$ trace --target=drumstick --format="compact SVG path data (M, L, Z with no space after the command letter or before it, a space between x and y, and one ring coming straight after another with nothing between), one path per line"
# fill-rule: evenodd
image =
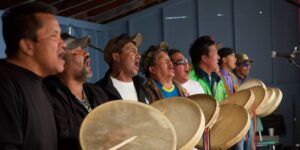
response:
M131 142L136 138L138 137L136 136L132 136L134 137L129 138L126 140L108 149L109 150L116 150L129 143L130 142Z
M165 115L166 111L167 113L167 108L163 110L162 113L163 114Z

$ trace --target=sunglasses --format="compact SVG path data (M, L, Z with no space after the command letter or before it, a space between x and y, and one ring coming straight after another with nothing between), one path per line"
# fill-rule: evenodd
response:
M252 62L243 62L241 63L237 63L237 65L245 67L247 67L251 66Z
M184 65L188 64L188 60L186 59L180 59L178 60L174 62L173 61L173 65Z

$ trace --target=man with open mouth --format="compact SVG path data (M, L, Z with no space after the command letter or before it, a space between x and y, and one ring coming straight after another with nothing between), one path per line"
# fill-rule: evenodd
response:
M176 49L170 49L168 52L168 54L173 64L174 68L174 72L175 76L174 75L174 80L178 82L187 90L189 96L190 95L199 94L203 94L204 92L204 91L200 84L196 81L190 79L189 76L190 66L188 61L180 50Z
M63 71L65 61L63 60L65 44L60 36L61 29L55 15L54 8L44 3L34 1L12 7L6 10L2 15L3 37L6 47L5 52L7 57L0 60L0 118L1 122L0 127L0 150L13 149L48 150L57 150L57 138L55 122L51 105L42 85L43 78Z
M102 89L95 85L90 83L85 82L92 77L92 69L90 65L90 60L89 53L83 49L90 45L90 37L88 36L81 38L76 38L68 34L64 33L61 36L67 46L65 52L64 58L65 62L65 68L63 72L45 79L44 82L48 90L52 97L52 103L58 131L58 148L62 150L69 149L77 150L80 149L79 138L79 130L82 122L86 115L90 112L97 106L105 102L108 98L106 94Z
M142 59L142 68L147 78L147 82L144 86L150 97L150 99L151 103L160 99L161 99L178 96L182 96L186 97L187 93L185 89L180 85L180 83L173 81L174 75L174 67L170 58L168 55L168 49L169 51L168 45L166 42L162 42L157 46L150 46L147 51L143 54Z
M136 101L144 103L148 103L148 97L143 87L144 79L139 76L138 77L139 67L141 57L138 51L138 47L139 47L142 41L142 35L139 33L131 37L125 33L121 35L113 38L108 42L104 50L104 58L106 62L109 66L109 70L106 73L104 77L95 84L103 88L107 93L109 97L109 100L116 100L121 99L125 100Z

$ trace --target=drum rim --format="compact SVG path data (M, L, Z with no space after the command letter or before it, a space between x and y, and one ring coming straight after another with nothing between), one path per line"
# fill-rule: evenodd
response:
M263 114L260 115L263 117L267 116L269 115L277 109L282 100L283 96L283 94L281 90L280 89L275 87L276 88L272 88L275 92L275 99L271 105L270 106L272 107L267 108L267 112L266 110ZM276 92L278 92L278 97L276 93Z

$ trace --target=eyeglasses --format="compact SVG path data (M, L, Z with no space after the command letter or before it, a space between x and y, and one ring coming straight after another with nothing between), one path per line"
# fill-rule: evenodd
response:
M188 64L188 60L186 59L180 59L178 60L174 62L173 61L173 65L184 65Z

